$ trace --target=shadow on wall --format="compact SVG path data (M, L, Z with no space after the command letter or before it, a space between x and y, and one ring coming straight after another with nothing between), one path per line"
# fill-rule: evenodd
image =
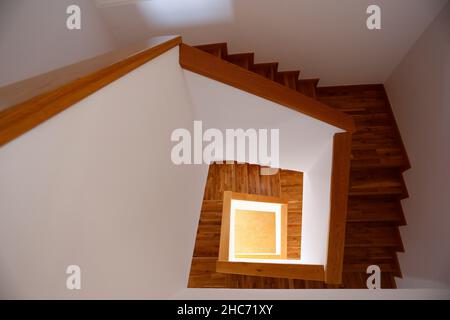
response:
M220 30L230 30L234 23L234 9L235 5L234 0L222 1L196 0L185 0L182 2L175 0L166 0L162 1L143 1L117 6L100 6L99 10L104 20L110 27L118 43L122 46L145 39L156 36L170 34L181 34L188 42L192 43L190 35L204 35L203 39L199 42L220 41L226 41L228 34L221 34ZM119 27L117 21L124 21ZM209 37L206 35L214 35L214 37Z

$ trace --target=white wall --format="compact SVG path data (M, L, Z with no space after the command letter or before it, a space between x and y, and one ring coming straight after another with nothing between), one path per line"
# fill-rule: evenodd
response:
M280 132L280 167L304 171L306 176L303 186L321 194L321 203L303 209L303 215L321 219L320 226L328 225L329 205L325 199L329 199L329 176L331 172L331 142L333 135L341 130L284 107L223 84L181 69L178 60L178 49L174 48L88 97L27 133L0 148L0 298L168 298L176 295L186 287L208 166L174 166L169 158L174 144L169 138L175 128L191 128L193 119L203 120L206 128L278 128ZM317 228L317 222L306 219L303 228L314 228L316 240L301 246L313 245L301 257L311 263L324 263L328 228ZM70 291L65 288L65 268L73 263L82 267L82 291ZM302 201L308 205L309 198L307 194Z
M207 166L174 166L169 158L172 145L170 134L174 128L192 126L192 112L178 60L178 48L174 48L88 97L20 137L0 148L0 298L165 298L186 287L198 219L207 171ZM82 291L70 291L65 288L66 266L77 263L82 269Z
M342 130L283 106L222 83L186 70L184 70L185 77L191 97L194 110L194 117L198 120L203 120L203 128L234 129L241 128L245 130L250 128L259 129L279 129L280 135L280 168L301 171L308 171L316 162L323 149L327 147L327 143L334 133L343 131Z
M450 3L420 38L398 67L394 71L386 84L386 89L393 107L412 166L412 168L404 174L410 197L402 202L408 225L401 230L403 241L405 245L405 254L400 254L400 262L405 278L397 281L400 287L450 287L450 199L449 195L450 187L450 75Z
M241 128L245 130L250 128L259 129L279 129L280 139L280 168L304 172L303 188L302 235L302 252L301 257L302 263L319 264L324 264L326 260L328 236L332 141L334 134L342 130L295 111L272 102L255 96L227 85L188 71L184 72L194 108L194 116L196 120L203 120L204 128L233 129Z
M185 42L192 45L209 43L228 42L230 53L255 52L256 62L266 62L279 61L280 70L300 70L303 78L320 78L321 85L337 85L379 83L384 83L394 68L399 63L410 48L443 7L448 0L260 0L153 0L149 1L137 1L132 4L102 8L101 13L119 43L123 44L161 34L181 34ZM382 29L374 31L366 29L366 8L372 4L380 5L382 12Z
M304 174L303 195L303 201L301 243L301 259L303 263L308 264L320 263L326 265L328 249L330 210L331 175L333 148L333 137L329 137L328 141L324 143L324 148L318 156L314 165Z
M112 50L115 46L111 35L105 26L92 0L0 0L0 86L18 81ZM66 25L66 8L73 3L81 7L81 30L67 30Z

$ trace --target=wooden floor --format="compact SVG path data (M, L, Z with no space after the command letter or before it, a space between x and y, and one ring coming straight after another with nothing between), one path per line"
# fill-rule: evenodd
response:
M209 187L212 182L208 179L199 227L188 286L202 288L366 288L366 267L373 264L380 266L382 273L382 288L396 288L395 277L401 277L401 272L396 253L404 250L398 227L406 224L400 201L408 196L402 174L410 166L383 85L342 86L338 87L316 87L319 79L301 79L300 71L278 72L276 62L255 64L253 53L233 55L228 54L226 43L198 46L201 49L300 92L351 115L355 121L358 130L353 136L347 225L344 258L343 284L339 286L330 286L321 282L218 274L214 272L217 257L220 222L220 196L224 189L235 183L236 191L242 192L241 187L252 193L261 192L265 194L278 196L281 189L273 179L254 182L250 174L247 182L234 182L229 170L220 174L220 180L215 180L216 187Z

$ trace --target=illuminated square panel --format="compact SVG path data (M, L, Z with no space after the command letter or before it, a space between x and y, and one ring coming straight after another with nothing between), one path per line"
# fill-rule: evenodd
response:
M234 215L235 231L234 235L235 241L235 256L258 254L259 255L275 255L277 252L277 242L276 213L267 211L257 211L236 209Z

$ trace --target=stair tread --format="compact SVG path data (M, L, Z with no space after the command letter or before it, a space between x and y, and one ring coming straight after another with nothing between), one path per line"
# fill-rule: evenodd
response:
M271 63L259 63L253 64L250 70L271 80L275 80L278 68L278 64L277 62L273 62Z
M246 69L251 69L254 63L254 54L252 53L240 53L236 54L231 54L227 55L224 59L230 62Z
M227 43L212 43L214 44L209 44L193 46L199 49L214 55L220 58L225 58L227 55Z
M346 236L345 247L391 247L398 251L404 251L403 246L398 228L399 227L388 225L378 225L374 223L358 222L360 223L348 223L346 229Z
M398 170L392 169L382 169L378 168L374 170L365 169L363 170L359 170L352 168L350 175L350 183L349 196L390 196L399 198L403 198L407 197L407 193L402 175Z
M356 197L350 197L348 201L347 221L352 222L391 222L397 225L404 225L405 221L402 208L399 200L390 198L382 199L376 199Z
M276 73L275 80L277 82L294 90L297 90L297 83L300 72L301 71L280 71Z
M316 90L319 79L300 79L298 80L297 81L297 91L298 91L312 98L316 99L317 95Z

